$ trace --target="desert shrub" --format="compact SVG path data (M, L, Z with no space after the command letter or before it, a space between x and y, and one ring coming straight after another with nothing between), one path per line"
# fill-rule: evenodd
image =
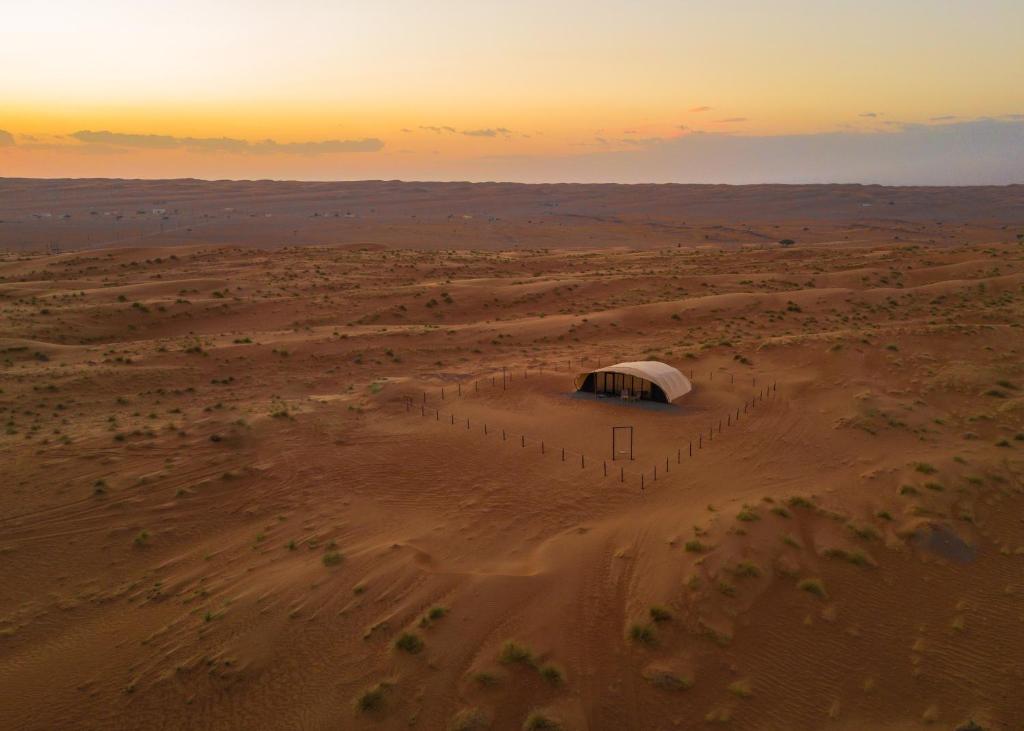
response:
M478 708L468 708L460 711L455 714L447 726L448 731L484 731L491 727L491 720L487 713Z
M684 546L687 552L700 553L707 549L700 541L695 539L687 540Z
M654 605L649 608L649 614L652 620L656 622L663 622L671 620L673 616L670 610L660 605Z
M561 725L557 720L545 715L539 711L532 711L527 717L522 726L523 731L544 731L560 729Z
M807 578L798 582L797 586L799 589L815 595L821 598L827 598L827 593L823 583L820 579L814 578Z
M753 694L749 681L745 679L741 679L734 682L728 686L728 691L741 698L750 698Z
M504 642L499 654L499 659L502 663L509 664L524 664L529 665L533 663L533 653L529 648L512 640Z
M652 627L649 624L635 623L630 628L630 637L633 641L646 644L652 644L655 640L655 635Z
M645 678L653 685L664 690L675 691L687 690L693 686L693 681L666 670L658 670L646 674Z
M365 690L356 698L355 703L358 710L364 712L378 710L384 705L385 692L386 688L383 684L379 684L371 688Z
M540 674L549 684L556 686L561 685L564 681L564 673L557 665L551 664L546 664L539 669Z
M396 639L395 644L396 649L412 654L418 653L423 649L424 644L421 638L416 634L409 632L404 632Z
M761 576L762 572L758 565L750 561L742 561L737 563L733 570L733 574L738 577L753 577L755 578Z

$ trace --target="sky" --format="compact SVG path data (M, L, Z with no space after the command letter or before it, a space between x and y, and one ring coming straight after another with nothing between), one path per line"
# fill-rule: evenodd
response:
M1024 182L1024 3L1020 0L520 0L513 2L478 0L163 0L51 0L0 5L0 176L75 177L475 180L595 182L994 184Z

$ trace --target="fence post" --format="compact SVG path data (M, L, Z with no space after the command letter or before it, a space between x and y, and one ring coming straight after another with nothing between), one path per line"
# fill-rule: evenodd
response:
M466 429L469 430L470 428L470 421L468 417L466 420Z
M436 421L439 421L439 410L437 410L436 413Z
M701 449L702 447L702 432L699 436L698 449Z
M654 465L653 470L653 481L657 481L657 465Z
M677 449L677 464L681 464L681 449Z
M454 420L454 414L452 414L451 417L451 424L454 425L455 418Z
M581 469L585 469L585 455L581 454Z
M488 433L488 431L486 423L485 422L483 426L484 434L487 435Z
M445 392L444 387L441 387L441 399L444 400L445 400Z
M689 456L691 457L693 456L692 441L691 439L689 442Z
M545 447L543 439L540 444L541 448L542 456L545 452Z
M624 482L624 468L620 467L620 482Z
M458 389L458 396L462 397L461 396L462 394L461 383L460 381L457 385Z
M608 472L607 467L607 462L605 459L603 462L603 469L604 477L607 477Z
M669 471L669 458L666 458L666 462L665 469L666 475Z
M521 435L521 445L524 449L525 447L525 435Z
M561 461L565 461L565 447L561 448Z

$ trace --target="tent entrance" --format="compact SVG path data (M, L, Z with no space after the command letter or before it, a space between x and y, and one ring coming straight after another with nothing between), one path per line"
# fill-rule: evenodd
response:
M630 400L650 400L662 402L667 401L661 388L646 379L634 375L605 371L599 371L587 375L584 385L580 390L590 391L599 395L612 396Z

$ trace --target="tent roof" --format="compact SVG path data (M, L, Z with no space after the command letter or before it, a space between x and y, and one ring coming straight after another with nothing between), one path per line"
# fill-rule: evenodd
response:
M660 387L670 402L692 391L692 384L679 370L660 361L635 361L621 363L586 372L576 378L577 387L581 386L586 376L591 373L606 372L620 373L640 377L650 381Z

